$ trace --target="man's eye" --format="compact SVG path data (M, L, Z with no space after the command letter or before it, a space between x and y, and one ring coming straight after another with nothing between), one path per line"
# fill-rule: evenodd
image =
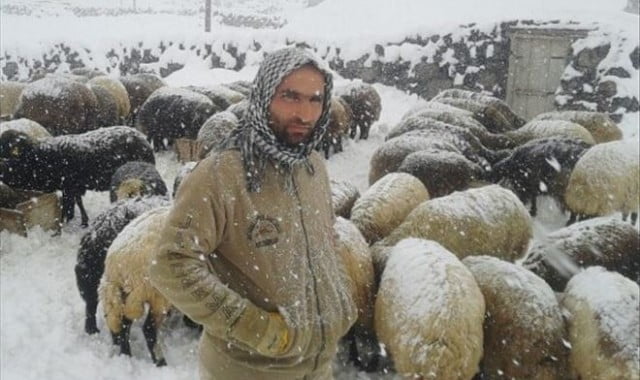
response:
M282 94L282 98L288 100L298 100L298 95L292 92L285 92L283 93Z
M323 101L323 99L319 96L315 96L311 98L310 101L316 103L322 103Z

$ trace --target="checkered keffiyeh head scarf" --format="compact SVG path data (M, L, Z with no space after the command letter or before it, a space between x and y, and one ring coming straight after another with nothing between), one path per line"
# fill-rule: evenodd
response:
M321 140L327 127L332 86L332 76L311 54L304 50L297 48L285 48L268 54L262 63L254 80L248 106L243 116L239 127L235 129L224 144L225 148L240 149L243 159L249 192L260 192L265 168L267 160L271 160L277 168L285 173L287 190L291 189L292 173L293 167L302 166L306 168L310 174L314 174L314 169L309 159L309 155ZM270 116L269 107L277 87L288 74L305 65L311 65L318 69L324 76L325 80L323 108L321 115L314 128L310 140L292 147L279 141L269 125Z

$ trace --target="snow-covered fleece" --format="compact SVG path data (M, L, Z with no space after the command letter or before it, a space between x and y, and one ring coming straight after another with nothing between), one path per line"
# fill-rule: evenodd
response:
M202 160L181 186L161 239L157 256L150 270L152 283L177 307L205 327L200 350L201 379L332 379L331 364L337 348L337 342L355 321L356 311L348 289L346 270L336 252L333 228L333 217L328 178L323 160L316 151L308 157L316 171L312 174L302 166L293 167L290 174L285 174L270 162L266 165L260 192L249 192L246 181L241 154L238 150L228 150ZM271 322L269 312L280 311L292 332L293 343L285 353L272 357L262 355L256 350ZM292 175L293 195L285 191L283 175Z

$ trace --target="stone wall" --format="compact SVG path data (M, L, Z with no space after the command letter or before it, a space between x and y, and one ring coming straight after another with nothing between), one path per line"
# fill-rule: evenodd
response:
M408 37L398 42L379 43L358 58L344 59L340 47L321 48L290 40L287 44L311 47L328 60L330 66L344 77L394 86L429 100L442 89L458 87L481 91L505 99L510 45L509 34L510 27L527 25L526 21L498 23L490 28L478 28L475 24L461 26L455 33ZM88 49L74 49L62 43L54 45L38 59L11 56L5 52L0 58L0 65L3 79L15 80L40 77L47 72L65 71L84 66L93 67L109 73L115 72L121 75L139 72L154 72L164 77L183 67L187 57L195 56L205 61L212 68L241 69L245 65L247 54L261 54L264 50L258 41L241 49L236 44L228 42L198 43L190 44L164 41L155 46L145 46L141 43L123 44L106 52L93 52ZM614 36L602 46L580 48L578 44L574 44L574 51L557 92L557 106L561 109L590 109L618 114L638 111L638 94L620 94L617 78L630 77L629 66L638 72L638 47L626 56L612 58L612 54L621 55ZM535 25L553 27L554 22ZM630 60L631 64L627 65L619 60Z

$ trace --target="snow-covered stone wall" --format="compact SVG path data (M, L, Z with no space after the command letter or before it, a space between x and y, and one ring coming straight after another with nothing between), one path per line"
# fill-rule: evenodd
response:
M77 67L86 66L121 75L139 72L154 72L164 77L195 61L213 68L241 69L249 62L259 61L262 54L278 44L309 46L326 60L333 69L345 78L359 78L367 82L380 82L429 99L444 88L461 87L486 92L504 99L506 92L510 44L509 33L511 27L554 27L554 22L533 24L525 21L514 21L479 27L474 24L465 25L447 34L419 35L406 37L402 40L381 42L354 55L347 47L323 45L286 39L275 44L272 38L235 41L210 35L191 41L187 39L168 41L158 37L157 42L122 42L93 51L87 47L67 45L64 41L46 48L41 55L21 56L14 52L3 51L0 60L1 76L3 80L32 80L50 72L65 72ZM559 109L598 110L616 115L638 111L637 83L638 79L638 44L612 33L595 29L585 38L577 40L572 47L572 53L556 93L556 104Z

